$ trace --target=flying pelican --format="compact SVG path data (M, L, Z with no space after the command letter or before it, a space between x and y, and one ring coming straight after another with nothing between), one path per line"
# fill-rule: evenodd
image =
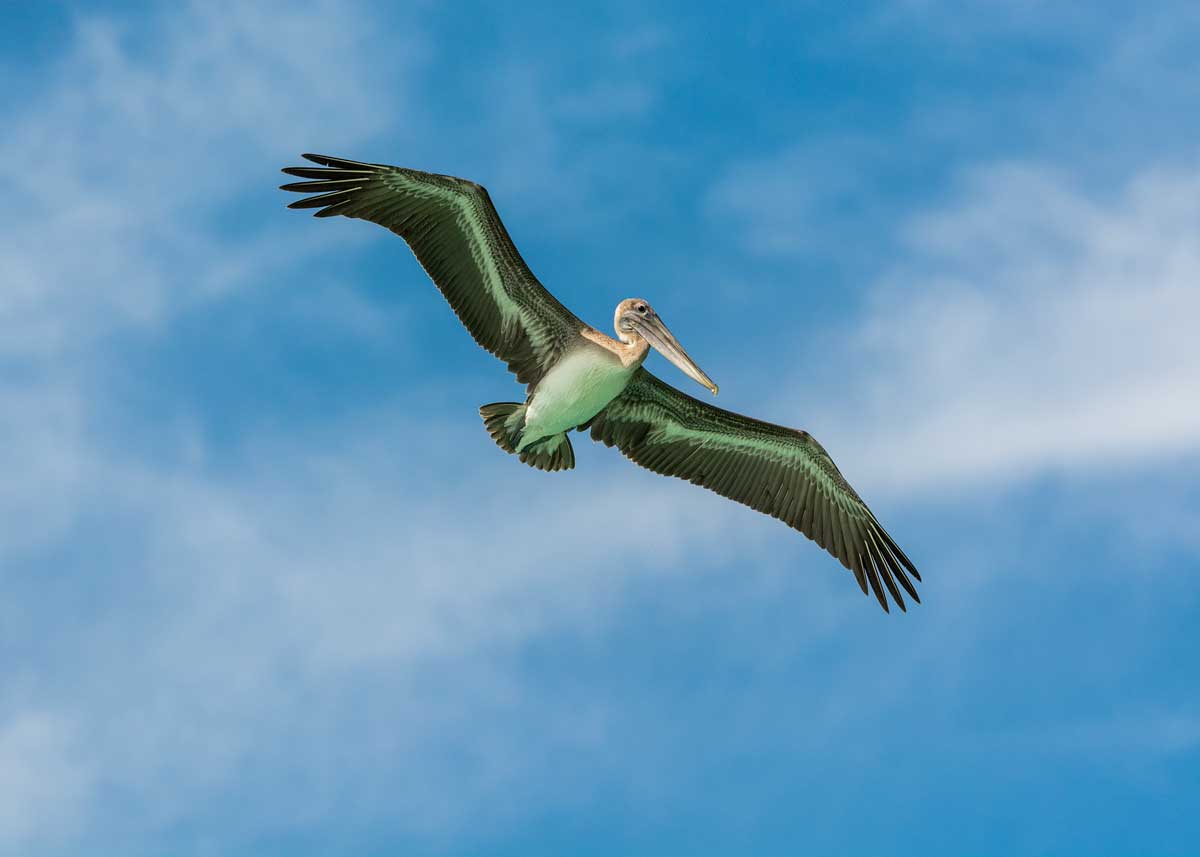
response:
M568 431L589 429L592 437L654 472L685 479L780 520L814 540L852 572L865 595L870 590L888 612L886 591L903 611L906 607L898 585L919 603L910 575L920 582L920 573L841 474L825 450L806 432L767 423L714 407L668 385L641 367L651 346L715 395L719 388L693 361L648 302L637 297L620 301L614 314L615 340L581 321L542 286L519 255L484 187L469 180L390 166L305 153L318 167L288 167L282 172L307 180L283 185L281 190L311 194L290 204L288 208L316 208L315 217L340 215L376 222L402 237L478 344L501 359L528 390L524 401L487 404L478 409L497 446L545 472L572 469L575 460Z

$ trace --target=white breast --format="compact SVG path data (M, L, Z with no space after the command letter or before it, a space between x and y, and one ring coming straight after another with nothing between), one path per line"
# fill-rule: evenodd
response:
M564 356L538 384L526 413L523 446L536 439L570 430L592 418L625 388L638 365L624 366L616 356L599 347L580 347Z

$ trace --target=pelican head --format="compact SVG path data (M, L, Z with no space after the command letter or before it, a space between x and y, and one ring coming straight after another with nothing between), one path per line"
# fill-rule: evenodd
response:
M699 367L685 351L651 306L644 299L633 298L622 301L617 307L614 320L615 330L620 340L628 345L643 339L694 380L709 389L715 396L718 392L718 387Z

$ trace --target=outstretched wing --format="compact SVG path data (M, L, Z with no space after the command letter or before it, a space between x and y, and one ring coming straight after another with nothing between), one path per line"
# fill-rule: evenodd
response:
M535 384L584 325L540 284L518 253L484 187L468 180L385 165L364 163L306 153L303 157L322 167L288 167L283 172L309 181L282 185L283 190L315 195L293 202L288 208L316 208L315 217L340 215L368 220L388 228L403 238L478 344L506 362L521 383Z
M838 470L829 455L808 433L748 418L699 401L665 383L641 368L623 392L590 422L592 438L619 449L631 460L658 473L682 478L776 518L813 539L852 571L864 593L871 589L885 611L889 609L884 587L903 611L906 607L896 582L916 601L920 600L908 574L920 581L920 574Z

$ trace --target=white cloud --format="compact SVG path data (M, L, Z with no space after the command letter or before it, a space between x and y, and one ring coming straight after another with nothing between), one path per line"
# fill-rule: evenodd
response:
M98 552L76 579L83 592L98 575L140 580L136 598L157 590L169 568L144 564L140 547L172 537L149 526L159 503L169 504L177 472L171 463L158 472L142 473L136 442L99 431L118 409L103 378L123 370L111 347L127 332L160 332L195 303L277 276L321 244L287 245L255 226L236 230L226 222L229 203L248 194L273 197L280 160L298 146L348 143L380 130L389 120L372 100L370 81L389 86L397 112L406 106L397 80L422 56L417 36L388 39L384 64L366 20L346 13L345 4L316 4L303 8L194 3L172 14L157 12L120 22L97 17L81 19L64 54L4 117L7 132L0 143L0 186L16 201L0 214L0 263L6 281L0 305L0 556L5 595L0 604L5 651L33 651L22 672L5 671L0 712L0 847L34 847L86 823L108 783L136 787L137 757L116 754L128 736L172 738L171 724L152 709L130 716L147 682L167 684L169 676L134 658L113 660L114 629L98 603L73 618L77 623L46 639L56 622L79 603L74 589L55 599L30 583L77 552L71 531ZM167 617L152 612L123 631L132 651L152 657L144 647ZM362 330L376 327L352 297L344 309L332 300L324 315ZM81 643L73 659L56 660L54 653L71 638ZM127 538L109 540L89 530L99 520ZM119 568L107 565L114 549L128 552ZM184 763L170 753L159 756L162 766ZM92 758L101 758L105 777L95 777ZM63 683L75 683L78 692L62 695ZM121 701L110 695L116 685L126 693Z
M8 132L0 143L0 187L20 203L0 211L0 252L6 283L0 298L0 359L9 370L0 382L0 460L8 477L0 493L4 553L52 536L68 523L78 502L76 475L92 465L83 458L97 447L85 437L98 413L108 407L95 375L106 362L107 338L129 331L161 330L187 308L236 288L254 288L322 247L323 237L285 244L256 225L237 231L225 225L227 205L246 194L272 195L279 162L294 146L349 143L377 131L390 121L371 99L369 81L390 86L393 110L404 110L403 88L392 85L423 56L419 40L413 35L387 41L388 63L380 64L368 23L336 4L320 3L301 8L196 3L172 15L159 12L123 23L97 17L79 20L71 47L5 121ZM334 294L327 295L326 317L364 329L373 327L351 293L344 294L345 308Z
M807 390L822 403L820 414L802 413L793 419L821 436L855 482L900 491L1022 481L1041 473L1065 471L1115 474L1200 452L1200 349L1193 330L1200 306L1200 171L1190 159L1141 168L1105 187L1039 161L994 162L967 169L937 204L906 216L889 232L869 239L896 252L867 294L864 316L821 331L797 361L808 368L804 380L786 388ZM872 223L869 182L877 150L844 142L801 146L730 170L709 192L710 215L739 222L742 241L751 253L812 255L831 233ZM786 415L791 406L780 402L773 412Z
M13 279L0 302L0 349L9 371L0 384L0 581L0 648L13 640L29 654L21 674L0 679L0 792L18 797L0 809L0 844L28 852L60 835L95 842L146 842L190 824L257 837L337 819L348 830L364 818L429 833L493 824L537 806L586 799L563 788L562 758L576 756L669 780L654 753L688 754L663 721L638 723L636 759L616 759L612 739L624 713L612 701L535 686L519 663L530 641L599 632L619 608L623 587L688 575L703 598L703 571L730 561L768 570L760 580L738 578L748 588L770 586L772 571L810 560L813 590L850 592L850 578L780 525L693 488L635 471L609 450L603 478L586 469L554 480L494 452L478 423L446 428L388 409L307 429L286 426L236 438L215 462L204 436L191 436L151 457L132 440L98 432L115 406L93 368L123 369L108 347L124 331L164 331L192 306L287 277L296 252L318 252L324 232L303 242L221 224L226 206L243 194L261 193L275 207L276 167L305 141L348 146L406 118L403 88L378 81L382 69L402 76L424 53L418 36L381 52L369 22L334 4L275 11L196 5L181 17L122 27L86 21L71 56L8 125L19 130L0 145L0 179L24 204L0 216L0 260ZM951 211L913 226L911 265L895 273L893 289L923 281L922 265L956 267L949 302L928 301L895 314L910 331L948 326L940 311L970 320L1035 300L960 250L1020 210L1000 192L1021 181L1059 200L1047 223L1081 246L1064 255L1039 246L1040 222L1024 240L1051 270L1074 278L1037 342L1072 331L1099 225L1128 240L1135 265L1145 264L1152 232L1182 233L1151 215L1167 196L1154 182L1143 207L1135 187L1109 204L1083 196L1052 175L983 173ZM579 118L580 105L606 105L615 117L636 117L655 103L655 89L620 76L557 98L519 65L495 78L500 98L492 130L510 135L512 170L531 169L534 183L570 173L563 127ZM931 338L916 354L879 324L860 338L902 384L931 367L951 405L960 379ZM333 288L297 299L289 309L373 338L389 335L370 303ZM834 633L845 618L838 603L820 596L795 606L787 618L813 639ZM878 407L896 409L914 443L933 428L882 391ZM843 679L827 706L831 724L855 703L856 684ZM28 583L60 558L79 587ZM956 359L984 364L990 355L968 341L952 343ZM1156 267L1155 306L1171 305L1170 278ZM1013 327L976 321L990 349ZM586 159L565 187L587 186L599 158ZM968 473L977 452L964 445L948 468ZM1065 388L1077 367L1060 355L1054 377ZM1139 378L1162 368L1162 355L1135 364ZM476 470L467 450L488 449L488 465ZM841 602L857 613L871 609L865 599ZM413 462L412 438L430 439ZM761 721L747 715L746 733L757 735ZM375 99L388 92L386 118Z
M0 601L0 646L31 652L21 672L0 682L0 789L11 798L0 812L0 849L43 850L64 842L153 842L163 831L211 813L252 830L296 830L306 819L400 817L400 828L438 834L470 818L473 827L524 811L509 792L545 777L563 752L603 755L604 706L569 710L524 683L516 659L526 641L556 632L591 633L606 621L623 586L636 577L695 571L679 559L699 548L716 561L756 538L721 544L729 511L711 496L630 473L619 461L603 481L575 473L552 482L493 451L479 424L433 433L417 466L395 451L397 437L429 437L432 429L385 410L306 434L292 425L234 440L237 471L221 471L204 436L185 426L177 444L163 431L153 457L133 439L105 432L118 408L104 379L125 369L112 345L131 333L159 335L201 304L288 281L300 257L346 239L332 230L297 243L251 223L242 230L225 223L224 211L256 194L278 211L277 168L301 146L341 148L404 120L403 76L423 54L418 38L388 42L386 58L369 38L371 22L334 3L286 10L195 4L181 14L119 25L99 18L82 21L70 53L6 124L17 131L0 144L0 182L23 203L0 214L0 258L11 279L0 303L0 356L10 370L0 385L0 553L6 597ZM288 297L278 310L377 339L391 335L378 310L351 292L330 288ZM546 116L543 131L554 156L559 122L578 106L522 90ZM635 114L645 108L648 91L618 86L581 95ZM48 603L38 575L55 564L78 585ZM465 473L460 443L488 451L493 471ZM622 500L635 485L645 511L630 521ZM284 791L246 771L271 779L298 776Z
M341 445L321 451L321 437L264 435L246 451L253 464L231 473L149 470L134 462L107 461L78 492L103 499L109 519L136 522L140 536L111 559L122 569L113 595L80 605L72 599L58 644L74 652L68 676L30 664L24 691L50 707L46 718L73 718L73 737L87 752L60 753L58 766L30 772L21 804L25 827L0 827L0 836L45 837L66 781L70 822L103 837L112 831L103 813L108 788L137 798L136 835L149 837L235 794L254 797L256 830L294 829L295 813L319 815L333 807L348 822L386 811L407 829L441 836L470 818L473 825L498 823L521 808L497 799L516 784L544 780L560 752L587 753L601 760L606 715L600 707L576 713L524 683L516 661L526 641L560 631L584 636L602 627L630 579L695 574L753 547L760 531L751 527L732 539L727 506L702 492L616 467L602 478L575 472L553 482L497 453L484 472L462 472L459 448L478 432L438 430L416 470L395 447L395 437L427 436L428 428L376 413L369 422L332 428ZM307 777L278 798L244 778L244 769L270 758L269 771L299 766ZM347 734L347 724L364 716L346 707L371 706L378 713ZM344 778L351 764L356 778L331 795L326 784ZM439 757L446 752L470 760L461 768ZM636 491L639 515L627 515L629 492Z
M1069 11L1042 2L972 3L968 13L949 15L936 0L882 4L877 15L856 20L868 38L944 39L976 52L978 42L1008 38L1071 42L1078 49L1055 73L1058 87L1001 89L982 113L977 102L960 103L954 87L916 103L888 146L822 135L726 171L709 192L710 219L731 219L750 253L818 258L830 246L845 247L837 264L864 256L863 243L875 248L864 318L826 327L799 359L808 369L799 390L821 386L822 413L798 415L857 479L902 491L1022 482L1039 474L1065 472L1110 476L1196 456L1200 444L1200 355L1190 321L1200 315L1200 173L1190 135L1178 133L1195 62L1196 15L1187 5L1170 2L1128 9ZM895 154L928 146L952 159L944 170L930 163L921 177L935 201L901 211L888 182L905 173ZM1020 156L959 162L964 142L973 158L997 120L1026 130L994 141L997 147L1021 146Z
M0 185L23 203L0 212L0 257L5 259L6 287L0 302L3 353L17 357L42 357L76 350L125 325L159 325L176 309L221 290L231 272L272 254L271 242L217 238L226 204L250 190L270 193L282 157L296 157L290 146L347 145L385 127L405 106L393 99L387 116L372 99L370 82L384 86L411 69L423 52L414 36L392 46L388 64L375 63L366 22L335 4L317 4L301 9L223 4L193 4L177 15L154 14L136 24L93 18L79 22L73 47L39 91L5 120L10 131L0 146Z
M1082 468L1110 473L1200 452L1200 351L1192 321L1200 315L1200 171L1190 166L1145 170L1109 194L1084 193L1059 174L1037 165L1001 164L976 170L967 177L958 196L944 208L912 219L906 228L908 255L882 283L867 319L848 345L854 371L872 384L854 402L857 416L840 421L840 436L849 438L879 477L906 488L991 480L1019 480L1040 472Z

